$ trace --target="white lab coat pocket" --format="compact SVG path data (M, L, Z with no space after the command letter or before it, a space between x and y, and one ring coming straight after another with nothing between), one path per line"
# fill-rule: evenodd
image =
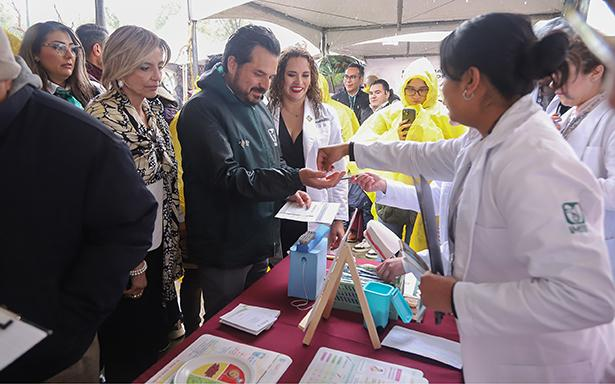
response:
M564 383L580 383L595 382L600 377L596 377L593 371L591 361L582 361L575 363L552 365L501 365L496 368L498 372L497 377L503 381L513 382Z
M471 281L490 282L498 282L502 281L502 276L507 274L508 269L512 269L516 273L518 261L509 255L512 247L509 230L505 227L486 227L475 223L473 245L474 258L478 252L480 255L474 264L466 266L468 272L467 279ZM474 277L475 272L480 278ZM489 277L494 277L492 281Z
M588 146L585 150L583 154L582 162L587 166L596 177L605 177L604 172L604 161L602 147L598 146Z

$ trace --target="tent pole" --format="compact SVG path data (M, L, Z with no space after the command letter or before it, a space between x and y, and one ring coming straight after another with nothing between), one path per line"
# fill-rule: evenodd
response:
M190 76L189 83L187 88L192 90L192 87L198 77L198 61L197 28L197 20L194 20L192 14L192 0L187 0L188 16L190 24L191 34L190 45L191 61Z
M320 50L321 52L322 57L324 57L328 55L329 54L328 49L327 35L325 30L321 30Z
M397 9L397 30L398 32L401 31L402 20L403 16L403 0L398 0Z
M106 22L104 8L104 0L95 0L95 23L100 26L102 27L106 27Z
M566 9L575 9L583 20L586 21L589 7L590 0L565 0L563 10L564 17L566 14Z

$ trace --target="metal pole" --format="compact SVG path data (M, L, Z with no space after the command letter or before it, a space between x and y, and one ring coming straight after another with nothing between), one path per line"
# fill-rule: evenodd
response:
M576 10L581 18L585 21L587 20L587 16L589 5L589 0L564 0L563 14L566 16L567 11L572 9Z
M26 28L29 28L30 26L30 19L29 4L29 0L26 0L25 4L26 14Z
M326 57L329 53L328 43L327 38L326 31L322 30L321 33L320 49L322 57Z
M106 21L104 7L104 0L95 0L95 21L97 25L104 27L106 27Z
M192 4L191 0L187 0L188 12L188 16L190 24L191 30L190 48L191 58L191 72L189 88L190 90L198 77L198 59L197 36L197 20L193 20L192 13Z
M401 31L401 27L403 15L403 0L398 0L397 9L397 30L398 32Z

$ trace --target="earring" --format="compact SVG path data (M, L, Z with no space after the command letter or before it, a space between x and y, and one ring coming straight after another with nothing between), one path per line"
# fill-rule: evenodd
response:
M39 57L36 57L34 58L35 62L38 62L36 63L40 62L40 58Z
M467 93L467 88L466 90L465 88L462 94L463 99L466 101L467 101L471 100L474 96L473 92L469 97Z
M124 82L122 80L118 80L117 83L118 87L121 88L124 86Z

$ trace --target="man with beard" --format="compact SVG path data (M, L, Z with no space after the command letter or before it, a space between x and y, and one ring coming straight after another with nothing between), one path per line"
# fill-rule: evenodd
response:
M280 257L280 239L279 221L273 217L285 199L290 199L302 204L310 204L308 194L303 192L304 186L322 189L336 185L343 173L338 171L330 175L306 168L298 169L287 166L281 158L277 135L271 115L261 101L276 71L280 47L278 41L269 29L252 24L239 29L231 36L226 44L222 62L213 67L197 85L203 90L186 103L179 117L178 132L181 145L186 208L187 242L188 252L199 265L199 276L206 308L205 320L210 318L266 272L269 257Z

